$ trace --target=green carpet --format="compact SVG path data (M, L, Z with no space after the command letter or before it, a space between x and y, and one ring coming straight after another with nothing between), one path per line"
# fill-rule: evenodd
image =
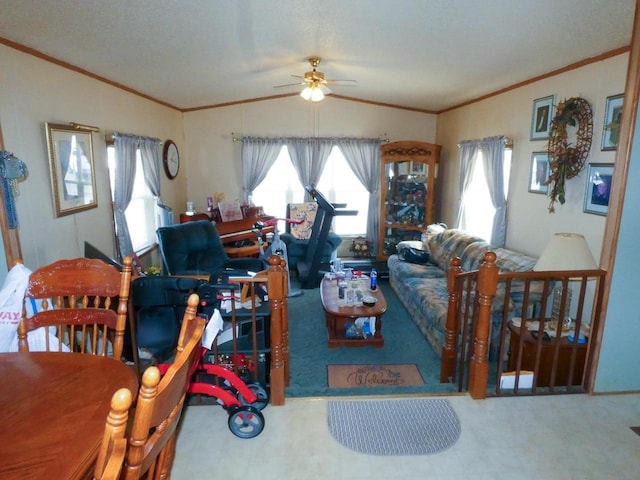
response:
M354 348L344 347L333 349L328 349L324 313L320 299L319 288L303 290L303 295L288 299L290 361L290 386L285 390L288 397L412 394L416 393L431 394L452 393L456 391L455 385L439 383L440 360L412 320L387 281L381 280L379 284L387 301L388 308L382 319L382 332L385 342L382 348L367 346ZM327 364L402 364L415 362L424 380L425 385L378 387L374 389L344 388L328 388ZM292 277L292 290L297 289Z

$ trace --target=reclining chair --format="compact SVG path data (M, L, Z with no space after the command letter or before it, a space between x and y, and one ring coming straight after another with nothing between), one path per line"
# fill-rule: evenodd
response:
M215 283L227 270L260 271L269 267L262 260L255 258L230 258L226 253L218 232L213 223L207 220L201 220L161 227L157 231L158 242L166 273L170 275L209 277L210 281Z

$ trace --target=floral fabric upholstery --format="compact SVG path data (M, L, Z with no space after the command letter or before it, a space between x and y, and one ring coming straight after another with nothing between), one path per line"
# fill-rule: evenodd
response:
M304 202L306 203L293 204L295 203L288 204L287 218L293 219L298 221L302 219L302 223L297 224L293 223L287 223L288 232L296 239L309 240L311 236L313 226L317 212L318 206L316 202Z
M388 263L390 284L409 313L412 319L429 342L437 355L441 356L448 309L447 270L451 260L455 257L460 257L462 270L467 271L477 270L484 259L484 254L490 250L495 252L497 256L496 264L501 271L524 271L532 269L535 264L536 259L514 251L495 247L478 237L473 236L461 230L448 229L431 237L427 242L431 255L431 263L424 265L411 263L403 261L396 255L389 256ZM499 285L498 292L494 300L492 319L499 323L501 317L500 312L504 303L504 285ZM509 306L510 310L517 310L517 302L521 296L521 291L513 284ZM499 328L492 326L492 337L499 334ZM490 344L497 345L493 337Z
M431 253L431 262L446 272L448 270L451 260L456 257L460 257L467 246L474 242L483 241L483 239L468 234L462 230L450 229L435 235L428 241L428 246Z

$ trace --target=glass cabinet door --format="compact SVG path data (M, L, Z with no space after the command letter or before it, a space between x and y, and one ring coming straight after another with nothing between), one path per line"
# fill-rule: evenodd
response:
M384 195L383 214L381 221L385 227L383 255L387 256L396 252L396 243L405 240L421 240L421 229L425 226L426 218L427 181L429 165L424 163L412 161L402 161L385 164L385 174L386 182Z

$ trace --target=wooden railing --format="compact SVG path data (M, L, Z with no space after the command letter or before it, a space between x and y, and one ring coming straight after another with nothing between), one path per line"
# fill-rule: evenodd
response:
M457 382L460 391L468 391L473 399L485 399L490 389L494 395L527 395L589 391L596 344L595 337L599 329L603 291L602 286L606 272L601 270L526 272L498 272L495 252L487 252L479 269L471 272L462 272L458 258L452 260L448 274L449 301L440 375L441 382ZM552 306L552 292L556 286L561 287L558 308L561 313L570 307L572 322L564 336L555 334L549 337ZM500 385L502 379L510 381L508 389ZM496 373L490 380L489 370ZM562 325L563 315L556 324ZM572 301L569 290L574 292Z
M257 341L255 319L255 301L256 285L266 284L269 301L270 313L270 323L268 329L270 333L269 343L270 357L269 377L270 389L270 404L276 406L281 406L285 404L285 389L289 384L289 352L287 296L288 292L288 282L286 262L283 258L277 255L272 255L269 259L269 269L265 272L260 272L252 278L240 277L230 277L229 282L241 284L242 293L241 298L252 298L253 340L253 364L257 363L259 346Z

